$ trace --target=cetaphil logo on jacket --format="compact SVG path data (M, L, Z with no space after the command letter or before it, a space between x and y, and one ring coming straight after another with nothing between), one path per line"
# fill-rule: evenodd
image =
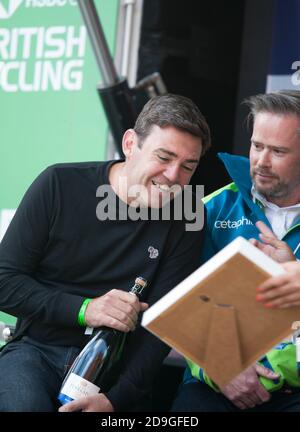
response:
M229 220L231 219L225 220L219 220L215 221L214 226L217 229L236 229L242 226L247 225L253 225L252 221L243 216L241 219L237 220Z
M16 11L19 7L23 1L24 0L10 0L4 1L6 0L1 0L0 3L0 19L7 19L11 17Z

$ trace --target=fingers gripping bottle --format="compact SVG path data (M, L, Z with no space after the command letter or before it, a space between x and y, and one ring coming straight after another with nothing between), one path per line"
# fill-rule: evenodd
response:
M62 405L78 398L95 394L101 392L101 382L105 376L120 357L125 339L126 333L107 327L100 327L94 337L84 347L75 360L68 372L63 382L58 398ZM139 276L135 279L135 283L129 292L139 297L148 282L144 278Z

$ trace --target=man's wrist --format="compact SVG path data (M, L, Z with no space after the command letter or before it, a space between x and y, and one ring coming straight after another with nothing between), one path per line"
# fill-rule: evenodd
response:
M83 302L78 313L77 320L79 325L83 327L87 326L87 324L85 320L85 315L86 309L89 303L92 299L88 298L86 298Z

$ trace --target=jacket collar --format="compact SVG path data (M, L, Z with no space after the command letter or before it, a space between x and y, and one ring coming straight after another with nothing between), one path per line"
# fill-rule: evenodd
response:
M253 202L252 193L251 195L252 182L250 174L250 162L248 158L241 156L233 155L226 153L218 153L218 156L224 164L225 167L231 178L236 185L244 200L247 204L250 209L257 220L262 220L270 227L271 227L269 222L261 208Z
M250 163L248 158L241 156L232 155L227 153L218 153L218 157L221 159L224 164L227 171L232 179L239 189L239 190L243 189L251 193L252 181L250 175Z

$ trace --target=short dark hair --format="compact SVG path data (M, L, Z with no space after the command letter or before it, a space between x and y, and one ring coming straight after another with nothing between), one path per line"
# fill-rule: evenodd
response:
M245 100L244 102L250 109L249 118L247 119L254 120L257 114L263 112L278 114L289 115L296 115L300 118L300 91L292 90L280 90L278 91L264 94L260 94L252 96Z
M154 125L161 127L173 126L174 127L189 133L202 139L202 156L207 150L211 144L210 129L205 118L196 105L192 100L184 96L172 94L165 94L167 95L156 96L150 99L144 106L135 123L134 130L140 139L139 144L141 146L144 139L150 134L151 130Z

